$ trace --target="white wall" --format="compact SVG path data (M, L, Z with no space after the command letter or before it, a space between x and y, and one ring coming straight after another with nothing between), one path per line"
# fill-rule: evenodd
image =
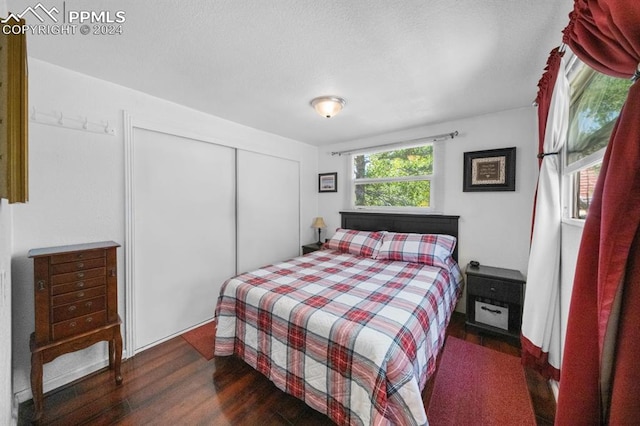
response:
M11 372L12 356L11 352L12 332L12 318L11 259L12 225L12 206L9 205L3 198L0 202L0 425L11 425L12 405L12 385Z
M519 270L526 275L528 259L533 197L537 178L537 164L536 153L537 137L535 108L531 107L511 110L443 123L331 146L319 148L319 173L338 171L338 193L323 193L318 196L318 214L324 217L327 224L327 236L331 236L336 227L340 225L339 210L350 209L350 168L348 156L331 156L329 152L413 139L457 130L461 133L454 139L436 143L436 154L440 160L436 171L440 189L435 194L435 207L440 213L460 216L459 231L459 262L464 266L471 260L477 260L482 264ZM463 154L470 151L503 148L516 146L516 192L463 192ZM463 307L464 298L458 306L459 311Z
M123 244L125 233L125 202L123 110L128 111L132 117L161 123L219 140L220 144L294 160L300 162L301 178L300 218L316 217L317 197L315 186L317 175L317 148L243 126L97 79L77 73L34 59L30 59L30 106L44 113L61 112L68 118L87 118L92 122L108 121L116 130L116 137L31 123L30 128L30 203L13 207L13 238L14 331L13 338L14 392L18 392L21 400L30 398L29 374L30 368L29 335L34 329L33 296L33 265L26 253L32 248L110 239ZM82 351L63 356L44 366L44 386L45 392L107 364L104 344L99 344ZM119 312L124 318L124 252L119 248ZM300 232L302 242L313 240L314 231L303 223ZM210 303L214 310L215 299Z

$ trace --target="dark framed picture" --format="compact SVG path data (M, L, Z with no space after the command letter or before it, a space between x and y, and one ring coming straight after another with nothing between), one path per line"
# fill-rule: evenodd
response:
M515 191L516 159L516 147L498 149L470 152L464 153L464 169L463 192L486 191Z
M321 193L326 192L337 192L337 171L332 173L323 173L319 174L319 187L318 191Z

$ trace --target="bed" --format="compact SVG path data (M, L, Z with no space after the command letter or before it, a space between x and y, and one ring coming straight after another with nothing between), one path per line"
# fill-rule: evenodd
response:
M215 345L215 356L236 355L267 377L284 391L302 400L340 425L393 424L428 424L421 393L436 367L436 358L444 343L445 331L461 291L462 275L457 263L458 216L417 215L342 212L342 225L321 250L231 278L223 284L216 308L217 331Z

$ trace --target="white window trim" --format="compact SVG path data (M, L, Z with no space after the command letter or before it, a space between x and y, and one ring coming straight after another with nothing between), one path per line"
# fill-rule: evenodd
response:
M391 149L386 148L355 152L349 155L348 171L350 177L350 205L352 210L380 211L385 212L422 213L424 214L438 213L435 207L438 193L438 187L436 187L438 179L439 151L440 142L428 142L424 143L414 143L404 146L400 145ZM353 176L353 169L354 157L358 155L369 154L405 149L415 147L426 146L431 144L433 148L433 165L432 174L428 175L398 177L394 178L367 178L355 179ZM423 181L426 180L430 181L430 207L376 206L356 206L355 201L355 184L362 183L398 182L403 181Z
M431 181L433 177L433 174L429 175L405 176L400 177L388 178L367 178L353 179L354 184L381 183L390 182L401 182L424 181Z
M584 227L585 219L574 218L574 203L575 185L573 175L579 171L590 167L603 161L605 151L606 147L568 165L567 162L567 152L570 141L567 140L561 150L560 173L561 171L561 187L562 223L582 228ZM570 82L585 65L573 54L569 59L566 75Z
M569 165L566 164L567 148L567 143L562 149L561 171L562 181L561 180L562 190L561 194L562 198L562 222L570 225L583 227L586 220L574 217L574 204L575 186L574 177L575 173L589 168L603 161L606 147L579 160Z
M607 147L605 147L587 156L568 165L564 166L564 173L568 175L590 167L602 161ZM565 165L566 163L566 148L565 150Z

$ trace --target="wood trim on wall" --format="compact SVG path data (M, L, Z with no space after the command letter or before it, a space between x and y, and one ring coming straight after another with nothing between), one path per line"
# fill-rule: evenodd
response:
M26 43L26 34L6 34L0 30L0 198L7 198L9 203L24 202L28 201L28 77ZM25 21L21 19L19 25L24 25ZM10 24L2 24L3 27Z
M133 123L133 119L127 111L123 111L123 125L125 168L125 241L124 245L125 257L125 272L124 291L125 303L124 330L124 345L127 356L131 356L135 355L134 349L135 347L135 317L133 314L135 304L133 287L134 283L135 245L134 241L135 231L134 217L135 219L134 200L135 196L133 174L133 131L134 127Z

